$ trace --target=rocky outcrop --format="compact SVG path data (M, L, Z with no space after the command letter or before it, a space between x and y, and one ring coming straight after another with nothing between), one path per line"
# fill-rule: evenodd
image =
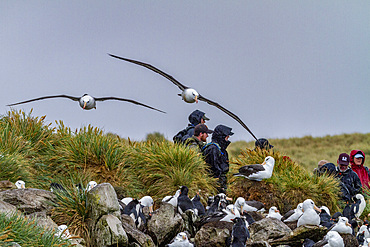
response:
M2 191L11 189L15 189L18 188L14 185L16 184L14 184L8 180L2 180L4 181L0 181L0 191Z
M255 222L249 226L249 229L251 237L248 241L249 242L260 241L265 241L277 239L284 237L291 234L292 230L281 221L277 219L273 218L265 218L263 219Z
M148 234L152 237L153 241L159 246L163 246L163 245L168 243L180 232L184 229L184 222L180 214L176 213L175 209L170 203L161 202L158 209L153 212L151 219L148 220L147 225Z
M6 202L2 201L0 201L0 213L10 214L19 213L21 213L17 210L16 206L14 206Z
M116 194L112 185L108 183L103 183L93 188L87 195L86 203L88 218L89 219L88 224L91 234L91 241L93 246L102 247L117 246L121 247L128 246L128 237L122 226L120 211Z
M135 225L130 224L123 222L122 221L122 225L128 237L129 241L129 242L131 245L135 243L136 244L139 246L144 247L154 247L156 246L152 239L149 235L145 234L137 229L136 229ZM131 220L132 220L132 218L128 216Z
M45 212L37 212L26 216L27 218L36 222L38 226L39 226L47 230L55 230L59 227L58 226Z
M206 224L202 226L200 230L196 233L194 241L196 246L199 247L219 247L228 246L227 243L230 243L230 239L233 223L225 222L212 222Z
M31 188L27 188L25 189L14 189L2 191L0 193L0 200L8 203L17 207L17 209L21 211L25 214L31 214L37 212L45 212L50 215L50 211L53 207L50 202L56 197L52 192L44 190Z

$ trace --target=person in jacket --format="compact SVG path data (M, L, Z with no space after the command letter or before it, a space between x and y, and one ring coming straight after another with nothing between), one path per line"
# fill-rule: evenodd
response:
M361 181L363 189L364 188L370 189L369 181L370 182L369 176L370 177L369 169L368 168L364 166L365 158L365 154L363 151L359 150L352 150L350 153L350 162L352 170L358 175Z
M214 133L213 132L213 130L209 130L207 126L204 124L198 124L194 129L194 135L186 140L185 143L188 147L196 149L198 152L202 153L202 150L207 140L208 134Z
M259 139L255 141L255 148L258 148L268 150L273 148L274 146L270 144L268 140L264 138L259 138Z
M353 196L354 196L359 193L361 193L362 186L361 181L357 174L349 167L350 159L349 155L345 153L341 153L337 161L338 166L337 169L337 175L341 182L341 196L343 200L347 202L351 202Z
M218 187L219 193L225 193L227 188L227 180L226 175L229 170L229 160L228 153L226 150L230 143L229 137L233 135L232 128L228 127L224 125L218 125L214 130L212 136L212 142L204 146L203 150L203 154L206 162L209 166L209 171L213 177L218 178L219 188Z
M211 120L209 118L205 116L205 113L199 110L195 110L190 114L188 118L189 122L188 126L183 130L178 133L173 137L173 141L177 143L185 143L186 140L194 135L194 129L196 125L201 124L205 124L205 121Z

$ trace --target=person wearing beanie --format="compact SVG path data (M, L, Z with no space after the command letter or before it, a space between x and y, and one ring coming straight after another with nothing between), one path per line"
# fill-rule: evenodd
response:
M362 186L361 181L357 174L349 167L350 156L349 155L345 153L341 153L337 161L338 166L337 169L337 177L340 179L341 183L341 196L343 200L347 202L351 202L352 199L356 194L361 193Z
M185 141L185 145L191 148L193 148L195 149L201 153L202 151L202 149L205 144L207 140L208 134L214 133L213 132L213 130L209 130L208 127L204 124L198 124L194 129L194 135L190 138L189 138Z
M365 158L365 154L363 151L359 150L352 150L350 153L350 162L352 170L358 175L361 181L363 189L364 188L370 189L369 181L370 183L370 175L369 168L368 168L364 166Z
M189 122L188 126L183 130L182 130L176 134L173 138L173 141L176 143L185 143L186 140L194 135L194 128L199 124L205 124L205 121L211 120L209 118L205 116L205 113L199 110L195 110L190 114L188 118Z
M228 153L225 149L230 145L229 137L233 135L232 128L228 127L224 125L218 125L214 130L212 136L212 142L207 144L203 148L203 154L205 158L206 163L209 165L209 169L211 174L214 178L218 178L219 189L218 187L219 193L225 193L227 188L227 180L226 175L229 170L229 160Z

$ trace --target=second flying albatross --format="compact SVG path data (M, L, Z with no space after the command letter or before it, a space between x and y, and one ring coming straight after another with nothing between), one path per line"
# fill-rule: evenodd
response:
M218 108L234 119L239 123L257 140L258 140L254 134L252 132L240 118L222 106L218 104L218 103L208 99L199 94L196 90L186 86L182 84L173 77L170 75L149 64L134 60L117 56L116 55L108 54L109 55L115 58L119 59L136 64L142 66L159 74L166 78L179 87L179 88L182 92L183 93L179 94L185 102L190 103L198 102L198 100L203 101Z
M114 100L130 102L131 103L146 107L160 112L165 113L165 112L139 102L129 99L114 97L105 97L95 98L87 94L85 94L81 97L77 97L66 95L61 95L45 96L20 102L7 105L8 106L12 106L31 102L45 99L54 98L66 98L70 99L74 101L78 101L80 105L80 107L84 109L85 110L96 109L96 101Z

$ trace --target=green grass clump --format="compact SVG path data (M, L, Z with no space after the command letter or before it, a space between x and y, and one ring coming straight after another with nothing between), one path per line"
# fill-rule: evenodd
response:
M144 142L140 143L133 143L131 149L126 152L125 164L129 166L129 173L133 174L140 183L138 185L141 191L141 195L150 195L156 199L160 199L167 195L172 195L180 186L185 185L189 188L189 194L193 195L201 188L203 194L213 194L216 192L215 185L216 187L215 179L209 176L208 177L207 166L200 154L182 145L174 144L170 142Z
M85 189L80 189L74 184L62 184L65 190L57 190L52 192L57 196L53 203L54 208L52 210L52 219L59 225L68 225L69 232L80 237L84 238L87 243L90 243L89 239L89 231L87 225L86 193ZM83 188L86 188L86 184L81 184Z
M43 247L47 246L49 247L72 246L69 242L69 240L65 240L54 236L54 232L46 230L38 226L35 221L31 221L27 219L20 215L15 214L11 215L7 215L4 213L0 213L0 246L11 246L10 243L15 242L19 244L23 247Z
M236 173L241 165L253 164L261 164L264 160L266 156L272 156L275 160L275 164L273 174L271 178L259 182L255 181L251 181L246 178L240 177L234 177L230 178L231 186L230 184L231 195L234 197L242 196L249 200L258 200L265 203L266 207L276 206L284 213L297 206L297 204L309 198L313 200L317 206L325 205L331 210L338 211L339 190L340 190L338 180L332 177L324 176L317 177L300 166L290 158L272 150L268 151L259 149L255 150L246 149L239 157L237 161L240 165L232 165L232 173Z

